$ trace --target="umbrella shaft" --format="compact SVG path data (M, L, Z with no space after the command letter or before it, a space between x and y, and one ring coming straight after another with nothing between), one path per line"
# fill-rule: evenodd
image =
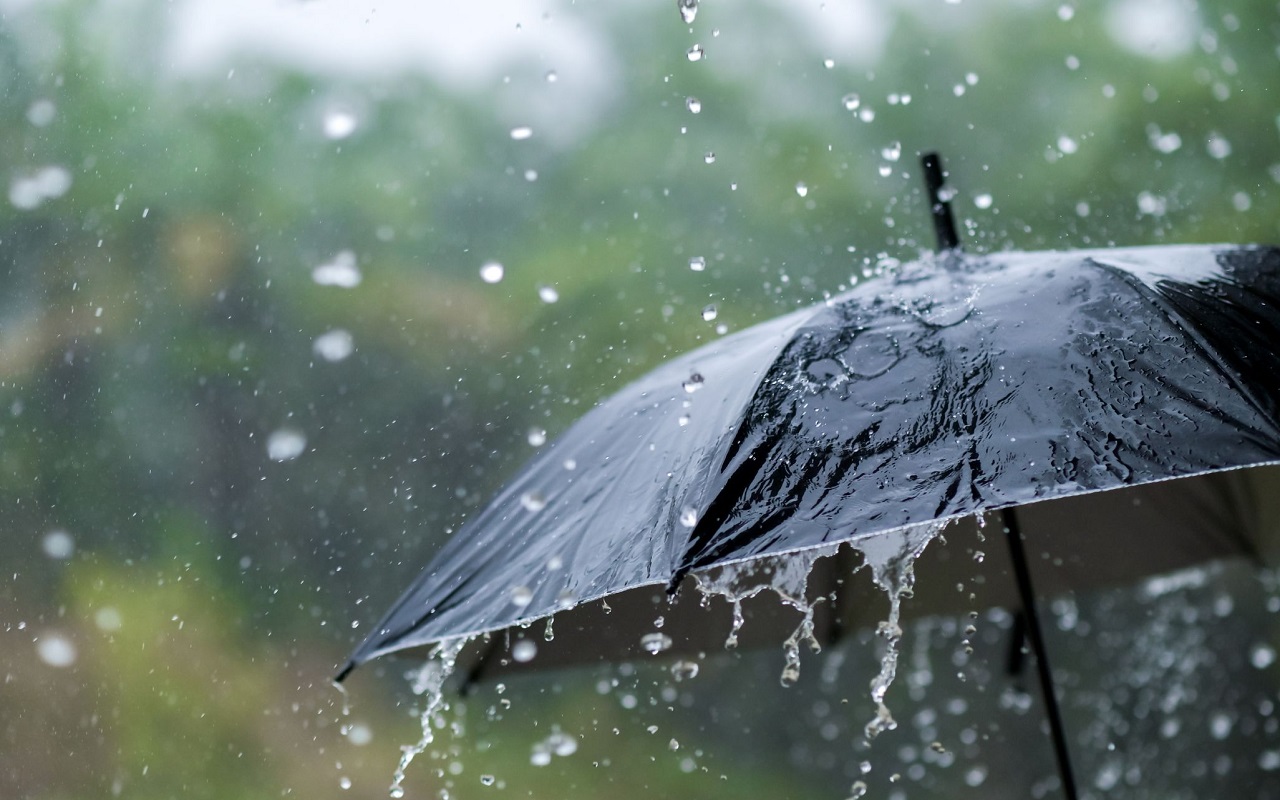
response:
M1002 520L1005 528L1018 589L1023 607L1026 626L1026 633L1034 652L1038 675L1044 701L1064 795L1067 800L1077 800L1078 796L1071 767L1065 731L1054 687L1046 649L1035 601L1035 595L1020 531L1014 510L1008 508L1001 510Z

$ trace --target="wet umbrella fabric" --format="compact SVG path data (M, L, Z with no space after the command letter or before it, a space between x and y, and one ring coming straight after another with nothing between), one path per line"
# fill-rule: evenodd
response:
M1105 509L1083 495L1280 461L1280 249L1259 247L1181 246L967 257L954 251L896 268L827 303L756 326L673 360L600 404L533 460L483 512L460 530L353 654L346 669L393 651L504 628L634 588L674 586L691 571L848 541L856 544L902 528L1026 504L1023 528L1059 528L1082 547L1113 547L1106 559L1075 558L1054 572L1061 588L1099 580L1099 573L1133 577L1258 548L1230 501L1231 479L1211 476L1162 495L1168 507L1117 549L1114 534L1081 527L1049 500Z

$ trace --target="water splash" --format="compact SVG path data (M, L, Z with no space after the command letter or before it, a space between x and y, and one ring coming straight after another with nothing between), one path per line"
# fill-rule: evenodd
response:
M808 578L816 559L834 554L839 545L832 545L766 558L726 565L711 573L695 573L696 587L703 596L705 606L713 596L721 596L732 605L732 626L725 642L725 649L734 649L738 643L738 634L744 623L742 602L768 589L777 594L783 603L796 609L803 615L800 623L783 644L785 664L779 679L783 686L790 686L798 680L800 672L800 644L807 643L812 652L820 652L821 647L814 633L814 605L823 598L811 602L807 596Z
M390 797L401 798L405 795L403 785L407 768L416 757L425 752L434 740L434 727L448 708L444 699L443 686L455 669L457 658L463 648L471 641L471 637L461 637L442 641L432 649L425 664L416 672L410 674L412 692L426 698L426 703L420 715L422 737L417 743L401 746L402 753L389 790Z
M883 731L895 729L897 725L884 701L885 696L896 676L900 643L903 632L900 623L901 600L912 596L914 584L914 564L925 548L938 534L946 522L933 522L899 530L857 541L852 545L863 554L865 564L871 568L874 583L887 594L890 604L889 618L878 626L878 634L887 640L887 648L881 660L880 672L870 681L871 697L876 705L876 716L865 726L864 733L868 743Z

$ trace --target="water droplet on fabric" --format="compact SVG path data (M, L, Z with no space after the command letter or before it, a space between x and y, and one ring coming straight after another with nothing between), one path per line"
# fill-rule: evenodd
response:
M542 493L535 490L531 490L522 494L520 498L521 505L527 510L531 512L541 511L546 505L546 498Z
M699 272L704 271L706 267L706 261L704 257L700 256L696 256L689 259L689 267L692 271Z
M528 587L523 585L514 587L510 590L510 597L512 604L519 608L525 608L531 603L533 595L532 590Z
M640 640L641 648L650 654L655 655L670 648L673 642L670 636L664 633L658 632L654 632L643 635Z
M686 507L681 510L679 518L680 524L686 528L692 528L696 526L698 521L698 514L695 508L690 507Z
M316 267L312 270L312 279L317 285L344 288L354 288L362 282L362 275L357 265L357 259L355 253L350 250L344 250L335 255L331 260Z
M696 44L688 50L686 55L690 62L699 62L704 58L705 52L702 46L698 44Z
M692 394L704 387L705 380L700 373L693 373L687 380L682 383L682 387L686 393Z
M692 24L696 17L698 9L698 0L676 0L681 19L686 24Z
M282 462L296 459L304 453L306 446L306 435L295 429L283 428L270 433L266 445L268 457L273 461Z
M698 98L691 96L686 99L686 107L689 112L693 114L699 114L702 110L702 103Z
M709 304L702 309L701 315L703 320L709 322L715 320L718 314L717 307L713 304Z

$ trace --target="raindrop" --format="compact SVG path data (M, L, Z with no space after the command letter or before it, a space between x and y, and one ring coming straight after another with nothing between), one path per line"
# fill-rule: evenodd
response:
M701 256L697 256L689 258L689 267L692 271L699 272L704 271L706 267L706 259Z
M495 781L495 777L493 775L485 774L480 776L480 783L484 786L490 786L494 785Z
M545 285L538 288L538 294L541 301L548 304L556 303L559 299L559 293L554 287Z
M704 156L704 162L707 164L713 164L716 159L715 153L708 151Z
M686 506L682 509L679 517L679 521L682 526L686 528L692 528L696 526L698 521L698 514L695 508Z
M691 96L686 99L685 105L688 111L693 114L699 114L702 109L702 103L698 98Z
M705 380L701 374L694 372L687 380L682 383L682 387L686 393L691 394L703 388Z
M553 556L547 561L546 566L547 570L555 571L561 569L564 563L562 557L558 556Z
M527 510L531 512L536 512L542 510L546 505L546 498L542 493L535 490L531 490L522 494L520 498L521 505Z
M977 208L985 210L990 208L993 203L993 196L988 193L982 193L974 196L974 204Z
M676 739L672 738L668 743L668 749L673 752L678 750L680 746Z
M709 304L702 309L701 315L703 320L709 322L715 320L718 314L717 307L713 304Z
M56 107L54 103L47 99L39 99L32 103L27 110L26 117L31 124L36 127L44 127L51 124L56 114Z
M514 140L519 141L530 139L533 135L533 131L531 127L525 126L518 126L510 130L510 138Z
M350 250L344 250L335 255L330 261L315 267L312 271L312 279L317 285L344 288L354 288L362 282L362 276L357 265L357 259L355 253Z
M563 461L563 468L567 471L572 471L577 469L577 463L575 459L570 458Z
M1072 6L1064 4L1059 7L1057 11L1057 14L1060 20L1065 21L1071 20L1075 16L1075 11Z
M687 57L690 62L698 62L702 60L705 54L703 47L699 44L696 44L687 51Z
M350 726L346 734L347 738L353 745L362 746L369 744L373 739L372 731L367 725L358 723Z
M973 558L976 563L983 563L985 557L985 553L980 550L975 550L973 554Z
M527 435L527 440L528 444L535 447L539 447L545 444L547 440L547 435L545 429L534 427L528 430Z
M74 539L66 530L52 530L42 538L42 547L46 555L51 559L64 560L70 558L74 551Z
M1232 147L1229 141L1218 133L1211 133L1206 142L1206 150L1211 157L1218 160L1223 160L1232 154Z
M542 743L535 745L531 753L530 759L530 763L535 766L546 766L550 764L552 757L550 750Z
M886 161L893 162L897 162L901 155L901 142L895 141L881 150L881 155Z
M651 655L655 655L668 649L672 646L673 640L667 634L659 632L652 632L641 637L640 642L642 648Z
M72 177L70 172L61 166L46 166L27 176L14 178L10 185L9 200L14 207L23 210L32 210L47 200L55 199L66 193L72 185Z
M298 458L306 449L306 439L304 434L294 429L282 428L271 433L267 440L267 454L271 460L279 462L289 461Z
M519 608L525 608L531 603L533 595L532 591L529 587L523 586L515 586L510 591L510 597L512 604Z
M553 70L546 72L545 79L547 83L554 83L558 81L558 74Z
M323 121L323 132L326 138L333 140L340 140L348 137L354 133L358 126L358 119L355 114L347 110L335 109L326 112Z
M1065 155L1070 155L1078 152L1078 142L1070 137L1063 135L1057 139L1057 148Z
M851 785L850 794L848 800L858 800L866 795L868 788L866 783L860 780L855 782Z
M342 776L339 781L340 788L344 790L348 790L352 787L352 782L350 778L346 776Z
M809 191L809 187L803 182L798 182L795 186L795 190L797 195L802 198L807 196Z
M696 17L698 9L698 0L677 0L677 6L679 10L682 21L687 24L692 24Z
M521 639L512 646L511 653L512 657L516 662L523 663L527 663L533 660L537 654L537 646L532 640L526 639Z
M859 95L855 93L849 93L844 96L841 101L846 110L855 111L861 106L861 100Z
M118 610L113 607L104 607L95 612L94 617L94 624L101 630L105 632L112 632L120 629L123 623L123 619Z
M78 654L75 645L68 639L58 634L50 634L40 639L37 643L37 652L41 660L50 666L57 668L63 668L71 666L76 660Z
M319 336L313 341L312 349L315 354L326 361L333 362L339 362L350 356L354 350L354 341L351 333L342 329L333 329Z
M550 747L552 753L557 756L564 757L570 756L576 752L578 748L578 743L576 738L568 734L559 731L555 731L546 739L546 745Z
M1272 665L1276 660L1276 651L1270 646L1266 644L1257 644L1252 648L1250 658L1252 665L1258 669L1264 669Z
M826 58L823 62L824 67L829 70L834 68L836 64L834 59Z
M495 284L499 282L504 278L505 270L501 263L494 261L483 263L479 272L483 281L490 284Z
M680 660L671 665L670 671L673 677L677 682L694 679L698 675L699 669L699 664L695 662L686 660Z

